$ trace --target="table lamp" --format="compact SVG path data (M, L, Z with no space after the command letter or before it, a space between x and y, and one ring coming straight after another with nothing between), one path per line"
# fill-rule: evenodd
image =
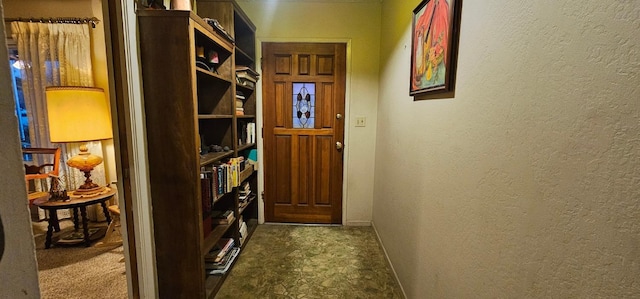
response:
M103 89L91 87L60 86L58 87L47 87L45 91L46 95L48 120L50 139L52 143L86 142L112 138L112 129L109 109ZM103 161L102 157L89 153L86 144L81 144L80 153L67 161L67 165L83 172L86 180L73 194L80 195L88 195L100 193L104 188L92 182L91 177L91 171Z

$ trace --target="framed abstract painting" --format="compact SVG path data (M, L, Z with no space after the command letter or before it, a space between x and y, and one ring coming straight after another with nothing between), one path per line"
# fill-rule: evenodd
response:
M410 96L414 96L414 100L420 99L420 96L433 93L454 92L458 47L462 0L424 0L413 10L412 29L412 35L410 87Z

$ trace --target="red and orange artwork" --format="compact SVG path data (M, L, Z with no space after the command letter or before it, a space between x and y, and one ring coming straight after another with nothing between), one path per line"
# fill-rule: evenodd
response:
M447 56L449 52L450 16L451 18L449 0L429 0L423 7L416 12L414 16L413 45L411 91L425 90L441 87L445 85L448 63Z

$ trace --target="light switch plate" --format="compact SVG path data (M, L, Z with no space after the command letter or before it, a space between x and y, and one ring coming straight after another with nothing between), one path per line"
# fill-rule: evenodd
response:
M356 122L355 126L358 127L365 127L366 125L366 117L362 116L357 116L356 118Z

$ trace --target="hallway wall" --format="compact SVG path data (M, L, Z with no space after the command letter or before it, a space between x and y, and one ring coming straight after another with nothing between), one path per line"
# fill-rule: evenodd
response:
M360 0L344 2L338 1L255 1L239 0L238 3L257 27L256 35L258 42L265 41L281 42L285 41L308 42L349 42L347 68L347 79L345 141L345 180L346 192L343 197L343 202L346 207L346 225L370 225L372 217L373 181L373 164L375 151L378 86L381 4L379 0ZM355 116L365 116L367 121L366 127L355 127ZM258 102L262 103L262 94L257 92ZM262 113L259 106L258 115Z
M24 167L22 163L17 118L15 112L15 102L13 96L11 84L11 77L8 59L2 59L0 63L0 135L3 139L0 143L0 165L2 165L2 175L0 175L0 185L2 192L0 192L0 298L38 298L40 294L38 283L38 276L34 242L29 215L26 187L24 179ZM8 57L7 47L3 44L0 48L0 57ZM5 40L5 27L4 22L0 26L0 39ZM0 15L2 15L2 1L0 1Z
M636 1L569 0L565 1L464 1L455 98L414 102L408 95L411 39L411 11L421 2L383 0L382 13L381 67L376 148L373 220L408 298L443 298L640 297L640 57L640 4Z

